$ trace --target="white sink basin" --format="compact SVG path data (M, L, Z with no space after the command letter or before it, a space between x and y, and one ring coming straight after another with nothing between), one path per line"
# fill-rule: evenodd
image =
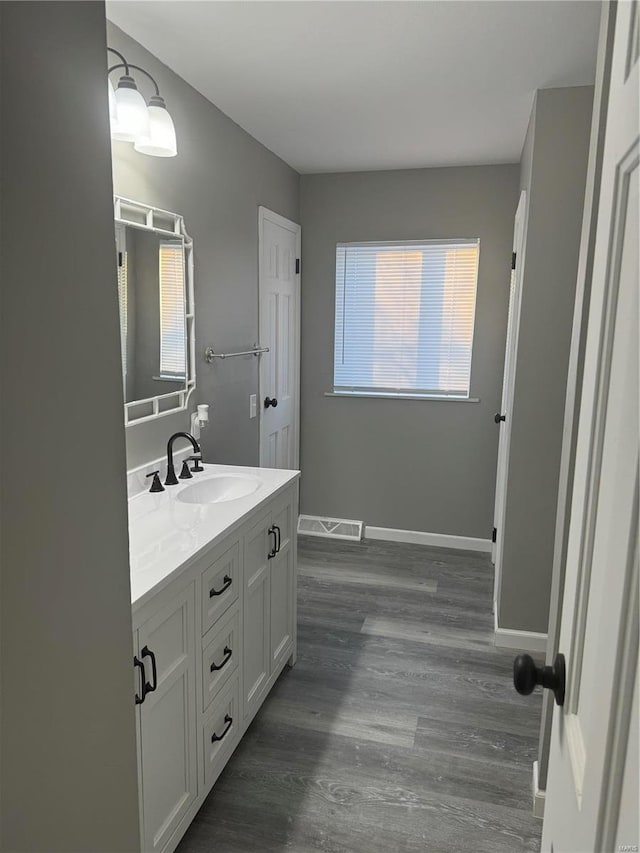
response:
M232 501L249 495L255 492L263 482L258 477L237 475L214 475L189 485L180 491L176 496L176 500L188 504L208 504Z

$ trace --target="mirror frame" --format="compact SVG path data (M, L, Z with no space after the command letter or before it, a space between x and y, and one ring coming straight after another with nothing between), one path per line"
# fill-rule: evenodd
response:
M193 241L185 229L184 220L181 215L116 195L114 195L114 223L153 232L164 237L182 237L185 254L185 284L187 351L187 370L186 387L182 390L124 403L124 416L125 428L187 410L190 397L196 386L195 363L195 317L193 251Z

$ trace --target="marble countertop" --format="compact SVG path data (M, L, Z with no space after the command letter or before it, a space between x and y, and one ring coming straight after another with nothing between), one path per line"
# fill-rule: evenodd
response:
M128 501L131 587L131 598L134 611L138 609L156 593L172 581L198 558L243 522L246 517L280 491L293 483L300 475L299 471L205 464L203 472L160 493L142 492ZM233 500L206 504L190 504L177 499L183 490L214 475L249 476L259 478L260 484L254 493Z

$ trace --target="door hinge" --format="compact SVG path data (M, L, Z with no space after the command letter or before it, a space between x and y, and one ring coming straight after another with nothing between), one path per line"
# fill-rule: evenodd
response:
M517 256L516 252L512 252L512 256L511 269L514 270L516 269L516 260Z
M497 528L495 527L493 527L492 536L492 543L496 543L497 539Z
M295 265L295 273L298 274L300 273L300 258L296 258Z

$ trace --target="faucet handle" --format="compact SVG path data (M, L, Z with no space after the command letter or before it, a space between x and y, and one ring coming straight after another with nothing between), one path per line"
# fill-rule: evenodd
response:
M190 469L189 468L188 461L185 459L182 464L181 474L179 475L179 479L189 479L193 477Z
M154 493L161 492L165 490L160 480L159 475L159 469L146 475L146 478L153 477L152 483L149 491Z
M188 457L188 461L192 461L195 463L191 469L191 471L195 473L204 471L204 467L201 464L202 460L202 456L201 454L195 455Z

